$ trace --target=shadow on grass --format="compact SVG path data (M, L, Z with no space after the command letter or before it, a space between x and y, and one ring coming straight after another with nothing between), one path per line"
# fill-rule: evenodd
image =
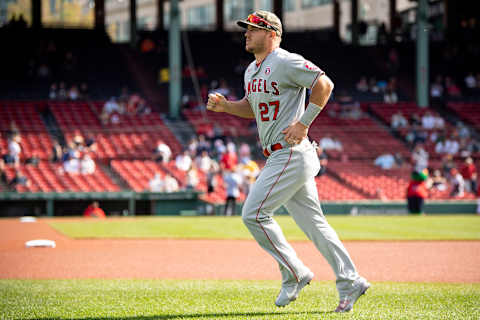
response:
M267 316L290 315L326 315L335 312L331 311L324 311L302 312L295 312L246 312L218 313L211 313L205 314L201 313L193 314L170 314L151 316L122 317L98 317L76 318L34 318L37 320L68 320L66 319L75 320L117 320L121 319L128 320L158 320L181 319L189 318L196 319L194 318L205 319L217 319L221 317L258 317ZM20 318L16 320L28 320L33 318Z

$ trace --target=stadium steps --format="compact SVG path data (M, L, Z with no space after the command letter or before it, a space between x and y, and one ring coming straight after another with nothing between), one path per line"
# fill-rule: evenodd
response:
M185 146L189 144L191 138L197 136L195 130L192 126L188 121L176 120L170 119L162 114L162 119L164 123L171 132L175 133L176 138L180 141L181 144Z
M144 59L135 55L139 55L132 51L130 47L121 46L123 47L119 47L124 58L127 68L135 81L153 109L158 112L168 112L168 104L165 102L168 101L168 97L164 96L158 88L157 85L156 74L148 67L143 63Z
M47 129L47 131L52 138L53 140L57 140L60 144L61 145L65 145L65 138L62 131L59 126L53 114L50 109L51 108L47 108L42 112L40 114L41 118L43 121Z
M97 166L100 166L102 170L116 185L120 187L122 191L126 191L131 189L129 187L127 182L108 165L104 164L105 163L98 162Z

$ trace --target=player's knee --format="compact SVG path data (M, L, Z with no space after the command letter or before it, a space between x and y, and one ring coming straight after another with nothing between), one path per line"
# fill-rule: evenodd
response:
M253 210L251 206L250 207L246 201L242 209L242 219L244 223L244 224L248 226L249 224L256 223L256 215L255 210Z

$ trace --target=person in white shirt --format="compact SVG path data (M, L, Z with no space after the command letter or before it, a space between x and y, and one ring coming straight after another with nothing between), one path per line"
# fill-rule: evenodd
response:
M189 154L189 152L188 150L184 150L183 153L179 154L176 158L175 162L176 166L179 170L186 171L187 171L191 168L192 164L192 160Z
M399 112L394 113L391 118L391 127L394 128L404 128L408 126L408 122L404 116L403 115L401 111L397 111Z
M422 120L422 127L425 129L429 130L434 128L435 126L435 117L429 112L427 112L423 115Z
M465 186L465 182L463 177L460 173L456 168L452 168L450 172L451 176L450 181L452 188L450 195L450 196L455 197L462 197L464 196Z
M199 182L199 180L196 167L195 166L191 166L188 171L186 177L186 188L189 189L195 189Z
M163 192L165 189L165 183L163 179L162 178L161 174L157 172L154 176L149 182L149 187L150 191L155 192Z
M178 182L174 177L169 174L166 174L164 180L164 192L175 192L179 191L179 187Z
M393 168L395 164L395 160L394 155L386 153L388 154L383 154L379 156L374 160L374 164L377 166L381 167L383 169L387 170Z
M63 164L63 165L65 172L73 174L77 174L80 173L81 169L81 163L79 159L77 158L70 158L70 159L65 161Z
M213 161L209 156L207 151L205 150L203 150L201 154L197 158L196 156L195 162L198 169L205 173L209 171L209 170L212 165L212 161Z
M458 142L459 141L455 140L452 136L445 141L445 151L446 153L454 155L458 153L460 147Z
M327 135L320 140L320 144L324 150L335 150L342 151L343 149L343 147L340 141L336 139L335 139L329 135Z
M20 154L22 150L20 144L21 138L18 134L11 139L9 140L8 147L8 153L9 155L13 160L15 164L19 164L20 162Z
M81 173L84 174L92 174L95 172L96 166L94 161L89 155L85 155L81 161L80 165L81 167Z
M155 160L160 161L164 163L168 163L172 154L172 152L169 146L162 140L158 140L156 149L155 150L156 155L155 156Z

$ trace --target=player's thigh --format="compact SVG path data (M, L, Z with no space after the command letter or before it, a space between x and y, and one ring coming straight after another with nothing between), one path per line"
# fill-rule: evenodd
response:
M280 165L276 164L272 166L265 166L257 180L253 185L245 202L242 213L243 217L254 217L266 215L271 217L274 211L286 203L301 188L305 181L302 177L301 171L303 168L293 161L288 162L288 158L284 163Z
M313 176L312 178L307 180L307 181L285 204L286 209L295 221L304 232L308 234L311 227L313 225L321 226L327 223L322 211L315 180Z

